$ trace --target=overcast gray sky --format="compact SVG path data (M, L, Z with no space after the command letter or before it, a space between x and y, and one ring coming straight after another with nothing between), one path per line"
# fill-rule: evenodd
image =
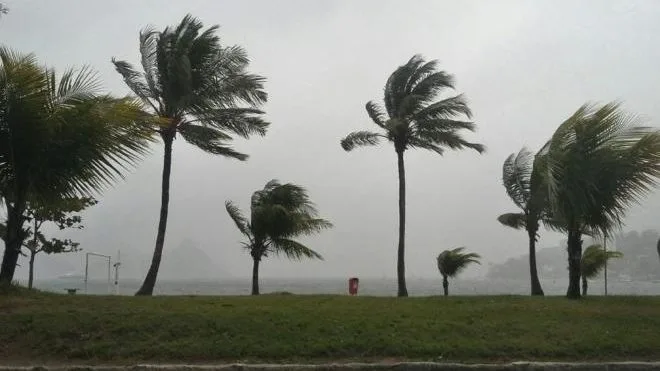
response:
M463 245L483 255L487 262L498 262L526 252L526 234L501 227L495 219L500 213L515 210L501 184L501 164L508 154L526 146L536 150L565 118L586 101L624 100L626 109L643 115L656 127L660 122L660 1L485 1L309 1L174 1L4 0L11 12L0 20L0 42L22 52L34 52L44 62L61 70L68 66L88 64L96 68L109 91L116 94L129 93L110 62L111 57L138 62L138 31L149 23L159 28L176 23L189 12L208 25L219 24L223 43L245 46L252 60L251 70L266 77L270 99L265 108L272 125L267 137L237 142L237 147L252 156L246 163L207 155L179 140L175 142L170 211L165 256L188 237L217 264L221 274L249 276L251 259L238 245L242 238L224 211L224 200L233 200L246 210L251 193L272 178L307 186L321 213L335 224L335 228L307 241L326 258L324 262L293 263L273 258L262 264L262 277L299 277L394 276L397 229L397 186L395 153L390 145L346 153L339 147L339 139L350 131L372 128L363 106L370 99L382 99L382 89L389 74L416 53L441 61L441 68L456 75L458 92L467 94L479 130L468 138L488 145L484 156L473 152L449 153L442 157L428 152L408 152L406 157L408 188L407 257L408 277L436 277L435 256L442 250ZM75 234L86 251L116 253L117 248L137 262L136 272L144 273L154 244L160 194L161 146L154 146L153 155L103 196L100 203L86 214L86 229ZM656 193L630 212L627 229L660 228L660 194ZM544 232L540 246L555 246L563 236ZM54 258L79 266L80 256ZM488 268L486 264L469 272L476 275Z

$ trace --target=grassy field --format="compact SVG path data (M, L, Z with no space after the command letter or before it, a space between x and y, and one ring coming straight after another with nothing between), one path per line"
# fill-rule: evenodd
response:
M389 298L322 296L203 297L95 297L40 294L18 295L0 296L0 359L12 362L67 362L124 363L140 361L178 362L263 361L392 360L475 361L547 360L660 360L660 298L623 297L591 298L580 301L569 301L560 297L542 298L519 297Z

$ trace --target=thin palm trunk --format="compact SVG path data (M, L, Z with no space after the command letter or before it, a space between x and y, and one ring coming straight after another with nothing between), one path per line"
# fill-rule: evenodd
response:
M582 276L582 296L587 296L588 286L588 282L586 277Z
M406 284L405 269L405 221L406 203L405 180L405 175L404 160L403 156L404 152L402 151L397 151L399 184L399 237L398 244L397 267L398 289L398 297L407 297L408 295Z
M581 233L573 229L568 231L568 254L569 276L569 285L567 291L567 297L571 299L578 299L581 297L580 292L581 263L582 251L582 246Z
M258 295L260 294L259 289L259 270L260 258L256 257L253 257L253 261L252 280L252 290L251 294L254 295Z
M447 276L443 276L443 286L444 296L448 296L449 294L449 287L448 278Z
M167 223L169 202L170 179L172 156L172 146L174 137L174 133L163 133L162 137L164 141L164 157L162 177L162 189L161 200L160 217L159 221L155 248L150 267L143 283L136 295L152 295L156 282L163 251L165 239Z
M36 252L31 250L30 253L29 268L29 272L28 289L32 289L33 288L34 274L34 263L36 255Z
M0 268L0 284L9 284L13 281L16 268L20 254L21 247L24 241L23 232L23 226L24 220L23 211L25 206L23 201L24 197L19 197L18 201L12 205L7 201L7 227L5 239L5 250L3 256L2 264Z
M531 296L543 296L544 294L538 275L536 257L536 232L529 232L529 262L530 268L531 290Z

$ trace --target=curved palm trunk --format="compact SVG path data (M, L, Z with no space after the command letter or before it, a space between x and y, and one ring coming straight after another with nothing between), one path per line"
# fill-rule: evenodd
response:
M36 255L35 251L30 251L29 270L28 290L33 288L34 274L34 263Z
M259 289L259 270L260 258L258 257L253 257L253 261L252 282L252 290L251 295L258 295L260 294Z
M5 240L5 248L3 256L2 264L0 268L0 284L11 284L14 278L15 271L24 239L23 230L23 224L25 220L23 214L25 207L24 197L19 197L19 199L13 206L7 201L7 224Z
M529 264L530 268L531 290L531 296L544 296L544 294L538 275L536 257L536 232L529 232Z
M581 265L582 247L581 233L575 230L569 230L568 235L568 254L569 276L569 284L566 296L571 299L578 299L581 297L580 290Z
M164 157L162 177L162 187L160 215L157 234L156 243L150 267L143 283L135 295L152 295L154 289L161 260L165 239L168 214L170 181L172 153L172 146L174 138L174 133L163 133L162 136L164 143Z
M397 264L398 294L399 297L407 297L408 295L406 284L405 269L405 212L406 207L405 176L404 160L403 155L404 154L403 150L397 151L399 184L399 227Z
M587 296L588 286L588 282L586 278L587 277L582 276L582 296Z
M444 296L448 296L449 292L449 287L448 280L447 276L443 276L443 286Z

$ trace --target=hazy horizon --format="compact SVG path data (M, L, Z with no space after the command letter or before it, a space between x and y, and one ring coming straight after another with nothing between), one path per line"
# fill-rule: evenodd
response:
M466 137L488 146L484 156L472 151L448 152L443 156L419 150L406 152L407 198L407 277L438 277L435 258L441 250L463 246L484 256L483 263L466 271L466 278L484 274L490 265L527 252L527 234L501 226L495 219L501 213L517 211L501 185L501 167L505 157L525 146L537 150L549 137L557 126L585 102L623 101L625 109L646 117L648 125L659 127L660 62L660 2L642 1L429 1L267 1L263 0L171 2L153 1L1 1L11 10L0 19L0 43L20 52L34 52L40 61L61 71L70 66L92 65L109 92L120 96L129 92L109 61L113 57L138 63L138 31L150 24L159 29L178 23L187 12L199 18L207 27L218 23L222 43L243 45L252 60L250 70L265 77L269 100L264 109L271 126L266 137L235 141L237 149L250 155L247 163L211 156L177 139L174 147L169 221L163 262L183 241L190 240L227 276L249 277L252 259L240 246L241 236L224 210L224 202L231 199L246 211L251 193L273 178L306 186L322 215L336 227L306 240L326 261L292 262L270 256L262 265L261 277L395 277L397 237L397 189L396 158L391 144L344 153L338 141L350 131L374 128L363 107L368 100L382 100L382 89L389 74L415 54L440 61L440 68L456 76L457 91L468 97L479 131ZM100 203L84 214L85 229L67 235L79 241L84 251L114 254L121 249L123 263L132 258L135 271L146 273L155 240L160 194L162 147L154 144L151 155L100 197ZM660 194L658 190L629 212L624 230L660 229ZM37 264L60 264L79 268L85 254L56 256L38 255ZM558 246L564 235L543 231L538 248ZM27 261L22 257L17 278L27 277Z

